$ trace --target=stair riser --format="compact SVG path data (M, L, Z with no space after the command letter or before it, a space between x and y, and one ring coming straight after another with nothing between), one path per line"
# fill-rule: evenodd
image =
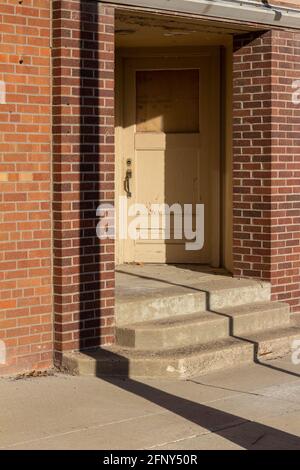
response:
M253 363L254 351L253 345L249 344L240 346L242 347L227 350L217 351L201 356L192 358L184 359L181 362L178 373L178 378L183 379L204 375L209 373L249 364Z
M151 354L145 358L130 358L122 357L121 354L112 353L112 359L98 360L83 356L64 355L62 366L64 370L73 374L97 376L111 376L137 378L153 378L157 377L175 379L186 379L191 377L198 376L220 370L253 363L255 361L272 359L284 356L290 353L292 349L293 340L299 340L300 336L300 330L296 332L287 332L274 339L262 340L258 342L252 341L242 341L237 345L218 348L208 351L204 350L194 355L183 355L179 358L165 357L157 355L151 357Z
M283 327L289 326L290 322L290 316L288 307L284 307L277 310L262 311L245 314L240 316L236 316L230 321L233 325L233 332L234 336L241 336L246 335L250 333Z
M150 299L118 304L116 306L116 324L119 326L148 321L168 318L179 315L190 314L206 310L208 302L210 311L216 311L221 308L240 305L253 302L270 301L270 288L267 284L248 286L249 287L227 289L219 291L213 291L208 293L200 292Z
M217 311L218 309L236 306L256 302L260 302L269 301L271 296L270 285L263 283L265 284L252 286L236 288L214 291L210 292L209 297L209 310L213 311Z
M117 328L116 335L117 345L124 347L134 347L140 350L148 350L161 349L178 348L195 344L205 344L211 341L215 341L222 338L228 337L229 331L229 322L227 318L220 318L213 321L206 322L199 325L186 325L182 324L178 326L169 328L148 330L140 330Z
M292 345L294 340L300 340L299 332L298 334L293 334L279 338L271 340L261 341L256 347L256 353L258 360L261 359L269 360L278 358L283 357L291 353L292 349L293 349Z
M164 297L120 304L116 306L116 324L119 326L141 322L150 321L182 315L195 313L206 309L206 294L202 292L198 292L170 297Z

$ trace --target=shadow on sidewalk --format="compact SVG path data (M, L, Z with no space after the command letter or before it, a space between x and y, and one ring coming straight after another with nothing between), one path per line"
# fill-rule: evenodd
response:
M251 450L300 450L300 438L294 435L260 423L255 421L251 421L236 415L168 393L147 384L130 379L120 379L103 377L100 370L98 377L123 390L157 405L174 414L199 426L199 435L198 439L201 439L201 435L212 433L225 439L244 449ZM197 436L197 431L193 431Z

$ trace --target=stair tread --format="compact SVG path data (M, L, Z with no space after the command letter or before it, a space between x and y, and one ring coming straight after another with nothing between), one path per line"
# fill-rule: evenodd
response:
M166 299L171 299L180 297L188 295L190 296L195 295L205 296L205 292L200 289L194 288L191 286L175 285L173 286L164 286L158 289L137 289L134 292L132 289L122 293L122 295L117 296L116 303L116 307L129 304L138 304L142 302L152 302L157 300Z
M202 323L212 322L222 322L226 316L239 317L245 315L276 311L284 309L289 309L289 305L287 303L266 301L268 302L256 302L249 304L245 304L238 306L222 308L215 311L208 311L206 310L189 314L179 315L138 322L117 326L117 328L127 330L155 330L156 328L163 329L168 329L174 327L178 327L182 325L198 325Z
M224 321L224 317L215 313L207 311L196 312L196 313L181 315L174 316L136 323L117 326L117 328L127 330L150 330L158 328L161 329L166 329L183 325L185 326L189 325L205 323L210 322L220 322Z
M80 355L82 359L91 360L113 360L117 361L122 360L136 360L171 359L187 358L201 354L209 354L216 351L223 351L227 349L238 348L250 349L252 345L248 343L232 337L226 338L204 344L180 347L175 349L150 350L139 350L115 346L105 346L98 350L89 352L88 351L81 353L69 353L66 355L73 356Z
M194 282L189 286L192 288L202 290L205 292L212 292L225 291L239 289L252 289L256 290L259 289L263 289L270 286L269 282L256 280L252 279L228 277L218 276L220 277L216 277L204 280L200 282Z
M188 357L200 354L208 354L214 351L230 348L251 347L251 343L259 342L276 339L292 337L299 335L300 339L300 328L292 327L276 329L257 333L252 333L244 337L239 338L230 336L203 344L198 344L174 348L151 350L140 350L131 348L127 348L115 345L109 346L105 346L97 350L84 353L69 353L82 356L92 360L99 359L103 360L110 359L114 360L131 359L141 359L145 360L157 358L165 359L172 358L177 359L181 357Z
M236 306L217 309L216 313L221 313L227 315L237 316L254 313L279 310L284 308L289 309L289 304L283 302L267 301L262 302L258 302L248 303Z

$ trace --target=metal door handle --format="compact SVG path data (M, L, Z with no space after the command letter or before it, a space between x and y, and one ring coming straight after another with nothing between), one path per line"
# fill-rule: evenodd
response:
M124 184L124 188L128 198L131 198L132 196L132 194L130 190L130 180L132 177L132 170L128 169L126 172L126 174Z

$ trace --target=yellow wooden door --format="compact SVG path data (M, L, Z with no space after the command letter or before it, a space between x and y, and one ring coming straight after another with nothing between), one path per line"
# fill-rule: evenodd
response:
M125 60L124 75L123 118L123 130L121 167L119 173L122 180L123 195L127 197L128 210L134 209L127 219L128 226L135 226L136 214L142 222L137 228L138 239L133 239L129 236L124 242L121 262L192 263L219 264L219 144L217 135L219 123L218 57L215 55L206 57L167 57L133 58ZM192 207L193 230L196 228L195 212L197 204L204 204L204 244L201 250L186 250L188 240L184 233L184 219L179 216L184 213L185 205ZM177 226L181 219L182 227ZM169 227L165 225L169 219ZM182 237L178 238L181 230Z

